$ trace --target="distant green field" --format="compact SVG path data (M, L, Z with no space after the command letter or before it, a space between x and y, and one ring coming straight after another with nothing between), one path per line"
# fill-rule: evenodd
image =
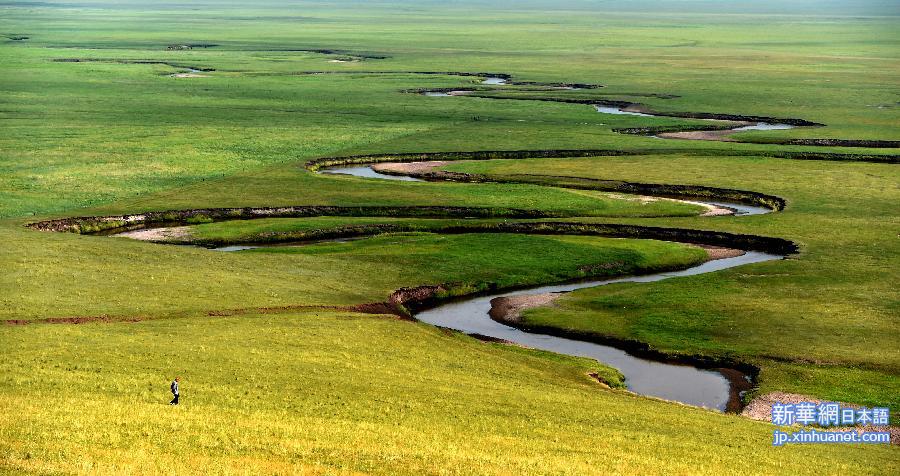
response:
M644 342L663 353L731 359L761 368L753 395L779 390L860 404L900 409L900 369L897 274L900 177L896 163L869 163L870 155L897 161L898 148L833 147L661 139L615 132L619 128L711 124L704 120L600 114L589 104L417 95L422 88L485 88L478 73L510 74L514 82L602 84L597 89L567 90L526 84L499 86L491 96L639 102L656 111L750 115L809 120L826 126L740 133L738 141L776 141L795 138L900 141L900 10L892 1L629 2L506 0L359 2L235 2L47 1L0 2L0 241L0 319L22 325L0 324L0 472L44 474L98 473L657 474L896 474L896 448L877 445L817 445L771 448L773 425L608 389L586 374L593 371L616 388L626 384L616 370L598 362L497 344L389 316L350 313L349 306L383 301L398 287L447 283L452 294L563 281L597 274L616 275L686 267L706 259L699 248L666 241L494 233L437 234L434 226L507 223L510 218L328 216L191 223L186 236L204 243L254 242L276 233L308 233L354 225L403 224L408 230L352 241L229 253L118 238L35 231L22 226L43 219L204 208L304 205L478 207L542 212L549 220L721 231L792 240L801 251L788 259L659 282L585 289L523 315L526 323ZM304 167L308 160L373 153L596 149L636 155L465 161L441 166L445 170L489 175L498 183L400 182L318 174ZM774 195L787 200L785 211L753 217L701 217L697 205L596 191L513 183L518 174L596 179L718 187ZM184 406L167 407L168 381L183 375ZM775 158L786 153L845 154L839 161ZM102 322L46 324L47 319Z
M796 117L827 124L825 128L778 131L778 137L822 137L896 140L897 98L885 85L895 83L898 66L896 23L891 17L862 18L734 15L703 17L636 13L504 11L480 5L479 22L472 22L470 9L442 9L439 21L425 5L400 13L384 5L352 12L342 8L300 4L288 11L274 3L247 10L234 5L175 14L182 6L165 4L146 12L140 3L85 3L81 6L6 7L0 30L30 37L23 41L8 40L0 50L0 59L8 71L0 83L5 134L0 141L5 160L0 167L0 217L40 214L102 204L261 169L306 158L350 152L597 147L724 147L720 144L668 141L612 133L616 127L678 123L671 119L600 115L587 106L426 97L400 93L403 88L465 86L473 79L417 75L293 75L313 71L460 71L509 73L522 80L586 82L607 86L595 92L606 98L636 99L627 93L673 94L677 99L641 98L656 109ZM391 56L387 59L332 64L335 55L283 50L329 48ZM170 78L182 69L161 64L118 64L118 60L154 61L216 69L208 78ZM167 51L171 44L217 44L209 48ZM98 59L102 62L56 63L56 59ZM419 30L409 28L411 22L425 22ZM768 149L730 144L727 148Z

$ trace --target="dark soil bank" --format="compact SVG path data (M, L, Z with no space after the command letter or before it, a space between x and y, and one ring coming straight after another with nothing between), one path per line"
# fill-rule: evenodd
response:
M391 154L373 154L338 157L326 157L309 161L304 165L310 170L339 165L364 164L379 162L400 162L509 159L548 158L570 158L600 156L678 155L711 156L745 156L748 152L728 150L681 148L671 149L556 149L472 151L424 152ZM851 161L885 163L900 163L900 155L848 154L844 153L773 151L754 151L753 155L758 156L802 160Z

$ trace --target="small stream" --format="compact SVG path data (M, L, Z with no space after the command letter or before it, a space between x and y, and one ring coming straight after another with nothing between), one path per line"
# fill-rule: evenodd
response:
M680 271L558 285L542 286L512 292L468 298L448 303L414 315L417 319L438 326L457 330L469 334L476 334L505 340L529 347L569 355L592 358L619 369L625 377L628 388L637 393L722 411L739 407L740 396L736 387L723 373L687 365L655 361L634 356L623 350L610 346L541 334L525 332L492 320L488 314L491 308L490 300L498 297L565 292L586 288L626 282L642 283L712 272L748 264L780 259L783 256L751 251L741 256L711 261ZM323 169L323 173L350 175L360 177L393 180L420 180L410 177L381 174L364 165ZM757 215L772 212L767 208L736 203L691 200L694 202L718 206L734 210L736 215Z
M628 389L637 393L721 411L738 409L740 404L739 387L746 387L749 378L730 368L726 373L715 370L703 369L690 365L652 360L634 356L625 351L612 346L523 331L492 320L489 314L492 299L499 297L564 292L618 283L643 283L713 272L749 264L781 259L780 255L749 251L741 256L709 261L684 270L600 280L541 286L514 291L466 298L449 302L414 315L420 321L470 334L475 334L508 341L528 347L570 355L595 359L618 369L625 376ZM414 177L380 174L367 165L322 169L321 173L400 181L423 181ZM715 202L698 202L734 209L736 215L754 215L772 212L766 208L733 203ZM250 244L214 248L215 251L232 252L277 246L291 246L291 244ZM348 241L360 238L344 238L326 241ZM743 379L745 385L734 385L737 379Z
M795 128L792 124L777 123L755 122L724 130L730 132L736 132L756 130L785 130ZM627 108L594 104L593 106L597 112L604 114L621 115L627 115L643 117L670 117L663 114L654 114L627 110ZM470 91L452 91L448 92L436 91L425 91L422 95L433 97L450 97L466 95ZM504 85L508 84L506 79L494 77L487 77L481 83L488 85ZM649 137L661 139L671 139L673 138L657 135L653 135ZM572 87L561 87L560 89L579 89Z
M684 270L645 275L558 285L541 286L517 291L476 297L448 303L414 315L418 320L434 325L457 330L469 334L477 334L513 342L527 347L575 356L592 358L616 368L625 376L628 389L637 393L723 411L740 396L732 392L732 383L719 371L701 369L688 365L655 361L637 357L615 347L548 335L527 332L502 324L491 319L488 314L491 308L491 300L498 297L564 292L618 283L643 283L713 272L747 264L782 259L782 256L750 251L742 256L711 261Z
M726 130L731 132L735 132L755 130L785 130L794 128L795 126L789 124L777 123L756 122ZM645 117L670 117L665 115L644 113L633 111L628 111L626 108L611 106L594 105L596 111L603 114L626 115ZM667 137L654 136L653 137L665 139Z
M701 369L691 365L653 360L632 355L627 351L612 346L524 331L495 321L489 315L492 300L499 297L565 292L619 283L645 283L718 271L749 264L782 259L780 255L750 251L741 256L710 261L684 270L600 280L581 281L573 283L538 286L518 290L458 299L418 313L414 317L423 322L465 333L500 339L531 348L580 357L591 358L617 369L625 376L627 388L636 393L722 411L737 411L740 407L740 389L749 387L749 377L735 370L730 370L727 375L717 370ZM239 245L214 248L214 251L231 252L255 249L297 245L286 243L281 244ZM343 242L366 238L323 240L329 242ZM745 380L735 385L734 379Z
M738 127L731 130L736 131L759 130L785 130L794 128L795 126L789 124L777 123L771 123L759 122L754 124Z
M370 165L355 165L353 166L341 166L325 168L320 169L320 173L338 175L348 175L357 177L390 180L423 182L425 180L419 178L402 175L392 175L380 173L372 169ZM733 210L735 216L744 216L765 214L772 211L768 208L731 202L696 200L687 200L688 203L692 203L712 205Z
M450 97L467 95L473 91L467 90L443 91L439 90L437 91L425 91L421 93L425 96L432 97ZM480 84L493 86L504 85L508 85L508 80L501 77L484 77ZM561 88L562 89L577 89L572 87Z
M698 201L696 202L720 207L730 209L734 211L733 216L741 216L760 215L770 213L772 210L768 208L732 202L710 201Z
M422 93L424 96L433 97L452 97L463 96L471 94L474 91L468 90L453 90L449 91L426 91Z
M414 181L421 182L425 180L413 177L402 175L390 175L377 172L368 165L360 165L358 166L348 166L332 167L320 169L320 172L324 174L343 175L347 175L365 178L371 178L402 181Z
M597 112L606 114L623 115L628 115L646 117L656 117L653 115L639 112L629 111L619 107L604 106L598 105L594 105Z

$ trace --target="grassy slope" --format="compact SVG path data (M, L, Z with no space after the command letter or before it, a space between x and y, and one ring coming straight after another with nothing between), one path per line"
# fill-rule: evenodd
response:
M634 474L808 474L861 472L890 474L897 467L894 448L822 446L770 449L771 428L768 424L604 390L585 375L596 363L484 343L424 325L335 313L308 313L70 326L23 326L3 346L17 358L0 362L0 465L37 472L93 472L160 471L196 474L236 472L361 471L374 474L473 473L581 474L603 472ZM168 380L174 372L182 376L183 406L167 407Z

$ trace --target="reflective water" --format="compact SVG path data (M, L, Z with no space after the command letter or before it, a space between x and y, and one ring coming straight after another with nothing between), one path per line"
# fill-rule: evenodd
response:
M233 245L229 246L225 246L216 248L209 248L213 251L231 252L248 250L261 248L263 246L241 245Z
M320 169L320 172L325 174L346 175L367 178L372 178L403 181L423 181L422 179L406 176L383 174L374 170L368 165L362 165L358 166L354 166L326 168Z
M598 112L606 114L625 115L629 115L647 117L654 117L654 115L644 113L628 111L623 110L623 108L617 107L594 105L595 108Z
M406 176L391 175L378 173L369 166L351 166L349 167L338 167L321 169L322 173L349 175L367 178L373 178L389 180L412 181L423 181L422 179ZM756 215L770 213L772 210L768 208L737 203L730 202L697 200L690 200L691 202L708 204L730 209L735 210L735 215Z
M771 123L759 122L757 123L732 129L734 131L761 130L782 130L791 129L795 127L795 126L789 124L775 123Z
M739 216L759 215L763 214L772 213L771 209L764 207L748 205L730 202L708 201L703 201L699 203L703 203L731 209L735 211L734 215Z
M730 129L732 131L765 130L784 130L796 127L790 124L778 123L756 122L751 124ZM598 112L608 114L641 116L644 117L663 117L665 116L637 112L627 111L620 107L593 105ZM663 138L665 137L652 136L656 138Z
M465 332L507 340L526 346L575 356L590 357L619 369L627 379L628 388L634 392L709 408L724 410L730 399L734 398L730 381L717 371L700 369L692 366L654 361L633 356L615 347L540 334L528 333L492 320L489 316L490 301L496 297L561 292L622 282L649 282L716 271L742 265L780 259L781 256L758 252L748 252L742 256L712 261L681 271L560 285L543 286L512 292L478 297L452 302L417 314L416 318L424 322ZM400 180L404 177L376 173L368 167L359 166L334 169L330 173L342 173L364 177ZM772 212L768 208L725 202L701 202L735 210L737 215L754 215Z
M747 264L782 259L781 256L758 252L748 252L742 256L712 261L681 271L559 285L543 286L518 291L478 297L449 303L415 314L417 319L437 326L449 328L470 334L477 334L506 340L528 347L569 355L592 358L619 369L625 377L628 388L637 393L719 410L724 410L731 396L731 383L718 371L700 369L692 366L660 362L637 357L614 347L570 339L525 332L492 320L488 314L491 307L490 301L496 297L562 292L623 282L644 283L717 271Z

